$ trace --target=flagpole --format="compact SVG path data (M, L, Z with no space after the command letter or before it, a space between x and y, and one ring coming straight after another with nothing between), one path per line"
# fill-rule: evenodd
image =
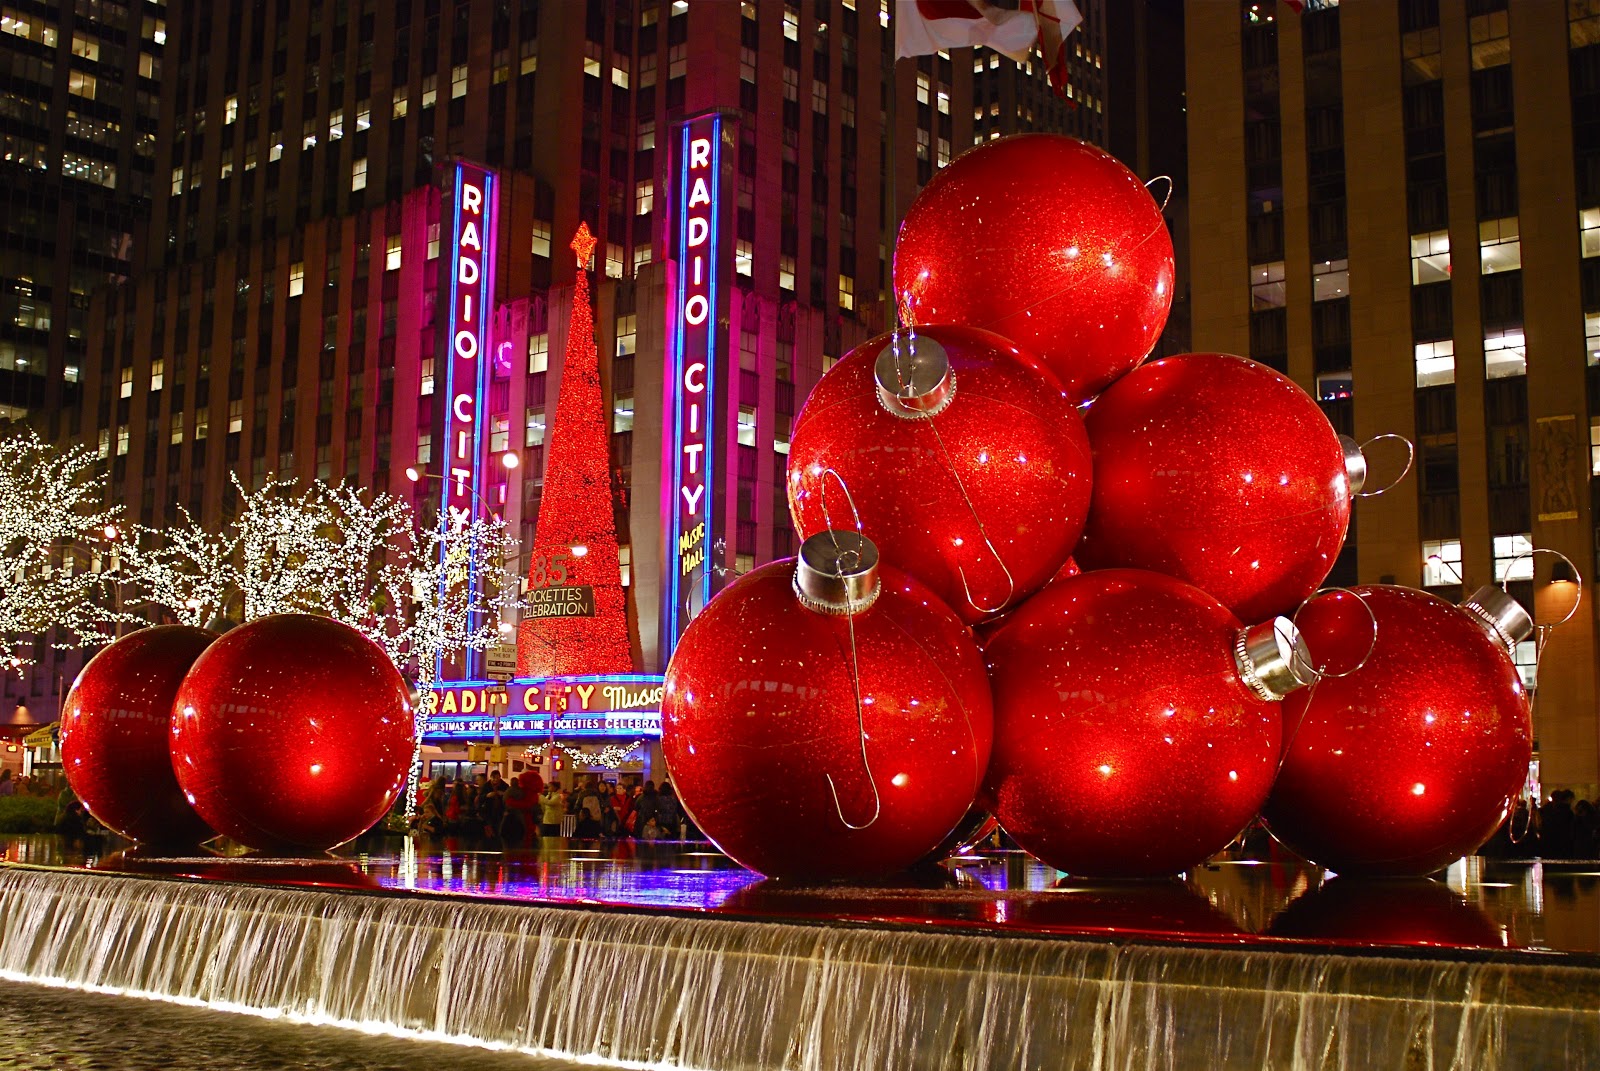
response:
M893 279L895 252L900 221L896 159L898 154L898 64L900 57L898 53L898 4L891 4L889 32L892 38L893 54L889 72L886 111L888 130L884 143L888 158L887 164L889 227L887 278L885 293L891 307L889 323L892 332L897 334L901 326L897 301L895 299Z

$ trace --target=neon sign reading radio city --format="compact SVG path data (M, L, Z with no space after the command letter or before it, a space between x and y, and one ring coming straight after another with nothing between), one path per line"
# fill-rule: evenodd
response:
M708 559L714 542L714 453L716 446L717 323L716 316L721 258L717 223L721 157L722 117L714 115L688 121L681 127L677 275L669 309L676 351L673 373L674 430L672 523L668 530L671 563L665 637L668 645L674 644L688 615L709 601L714 563Z

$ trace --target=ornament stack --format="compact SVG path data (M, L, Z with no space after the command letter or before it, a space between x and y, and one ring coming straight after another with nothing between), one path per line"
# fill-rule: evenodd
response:
M385 653L355 629L325 617L280 613L256 619L222 636L182 625L144 628L112 643L86 665L66 697L60 743L67 781L93 816L115 832L146 845L163 848L192 847L221 833L248 847L276 853L322 852L359 836L388 812L405 784L415 732L409 690Z
M1163 329L1172 298L1175 263L1161 209L1134 175L1104 151L1064 136L1032 134L981 144L935 175L908 212L895 247L893 279L901 329L857 347L823 376L795 420L786 485L802 553L740 577L690 624L667 669L662 747L682 802L702 830L735 859L771 877L813 880L881 875L958 850L992 817L1018 844L1058 870L1089 878L1159 878L1202 864L1259 815L1283 844L1332 869L1392 875L1426 874L1481 845L1506 813L1531 760L1531 713L1511 651L1534 627L1526 612L1500 588L1485 587L1457 608L1422 592L1384 586L1323 593L1368 471L1359 445L1336 432L1313 399L1283 374L1239 356L1199 352L1143 363Z

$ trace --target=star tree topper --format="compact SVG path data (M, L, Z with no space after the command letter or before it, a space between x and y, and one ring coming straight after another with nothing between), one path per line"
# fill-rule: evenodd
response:
M587 221L582 221L570 245L576 254L578 268L586 270L589 266L597 243L587 225Z

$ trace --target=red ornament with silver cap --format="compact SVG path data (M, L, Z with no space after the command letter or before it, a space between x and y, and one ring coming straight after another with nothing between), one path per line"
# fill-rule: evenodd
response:
M1378 584L1322 596L1309 603L1298 617L1307 645L1320 664L1355 670L1324 680L1284 702L1285 741L1281 772L1261 816L1276 838L1307 859L1336 872L1399 876L1428 874L1477 849L1497 828L1527 776L1532 750L1532 715L1511 650L1535 630L1529 614L1499 586L1482 587L1458 607L1423 591Z
M1161 208L1140 180L1110 153L1065 135L1035 133L1004 138L970 149L934 175L907 211L894 251L893 282L900 319L912 326L955 323L995 331L1035 354L1058 376L1074 402L1090 398L1139 364L1153 348L1167 320L1173 295L1174 253Z
M1193 867L1221 849L1254 817L1271 787L1280 745L1280 699L1309 679L1309 666L1293 622L1279 617L1248 628L1214 598L1182 581L1147 571L1114 568L1057 581L1022 606L984 646L996 702L995 743L986 789L996 801L1000 825L1026 850L1061 871L1088 877L1129 878L1171 874Z
M876 546L854 531L826 531L805 540L799 558L772 562L736 580L690 623L668 666L663 703L663 750L677 795L702 831L733 859L767 876L813 880L886 874L904 870L928 855L972 806L991 746L992 706L980 656L968 630L924 585L879 561Z
M1014 606L1061 570L1083 529L1091 492L1091 459L1081 417L1057 381L1033 359L995 333L943 325L883 335L859 346L824 375L798 415L790 447L788 478L789 507L802 538L830 527L834 521L823 508L823 490L837 477L849 487L865 534L877 544L888 562L915 575L969 624Z
M1145 568L1173 576L1206 590L1246 622L1291 612L1322 585L1341 550L1348 526L1351 502L1366 480L1367 464L1357 444L1336 432L1315 401L1287 377L1249 359L1220 353L1195 353L1156 360L1127 375L1094 401L1086 417L1095 465L1093 500L1083 539L1073 557L1086 570L1115 567Z

